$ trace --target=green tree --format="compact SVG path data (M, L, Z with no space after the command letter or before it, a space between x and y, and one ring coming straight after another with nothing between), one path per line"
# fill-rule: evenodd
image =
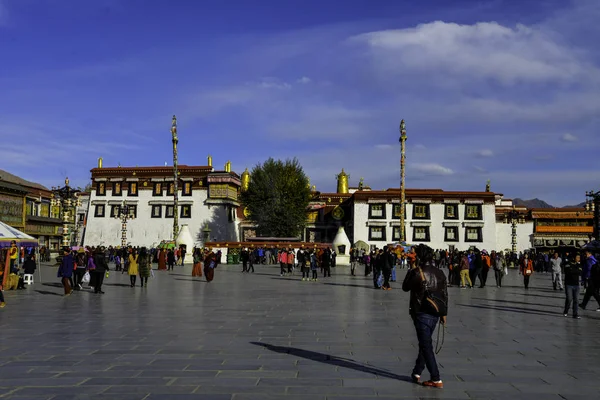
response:
M256 224L258 236L269 237L297 237L302 233L306 223L307 209L311 196L308 179L304 173L297 159L283 161L270 158L262 164L258 164L252 171L248 190L241 193L241 200L243 204L249 211L248 219Z

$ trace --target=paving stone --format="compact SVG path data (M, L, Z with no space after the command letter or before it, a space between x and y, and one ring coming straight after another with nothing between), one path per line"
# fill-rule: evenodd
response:
M347 268L335 268L333 278L301 283L300 276L279 278L278 267L258 266L256 274L241 274L239 266L220 266L211 285L192 280L190 267L181 267L172 273L157 271L148 288L129 288L127 275L111 274L102 296L80 291L67 298L61 297L55 268L42 266L43 279L24 291L5 291L8 307L0 311L2 318L0 352L0 399L60 400L81 399L124 399L299 400L400 398L425 399L496 399L577 400L597 397L597 378L600 374L600 312L583 311L581 321L562 317L563 292L551 290L550 275L536 274L532 279L532 286L527 293L513 270L505 280L506 287L465 290L450 288L450 310L443 348L438 358L445 389L436 391L411 384L409 376L418 350L415 332L408 314L408 295L397 289L389 292L371 289L370 278L348 276Z

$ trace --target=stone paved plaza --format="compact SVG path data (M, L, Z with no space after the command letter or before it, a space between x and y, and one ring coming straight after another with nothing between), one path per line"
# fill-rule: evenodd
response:
M515 271L511 271L504 287L467 290L450 288L451 306L444 347L438 358L446 389L428 389L411 384L408 379L417 353L415 332L407 313L408 295L399 290L400 282L389 292L373 289L369 278L348 276L347 268L336 267L332 278L302 283L299 277L281 279L275 266L258 266L256 274L242 274L237 266L220 266L212 283L191 277L191 267L178 267L174 273L158 272L147 288L129 288L128 276L113 272L105 284L105 296L84 291L62 298L55 268L43 267L43 280L21 292L5 292L8 306L0 312L0 399L87 399L260 400L283 399L289 400L406 398L481 399L598 399L600 364L600 316L593 301L581 320L562 317L563 293L551 290L550 275L538 274L532 278L532 287L526 294ZM406 274L399 270L399 281Z

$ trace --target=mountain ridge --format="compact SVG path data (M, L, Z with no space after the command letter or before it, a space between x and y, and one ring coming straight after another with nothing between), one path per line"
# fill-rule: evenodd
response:
M543 200L537 198L531 199L527 199L515 198L512 203L518 206L523 206L529 208L539 208L543 209L544 208L581 208L585 207L585 202L575 205L569 205L562 207L555 207L551 205Z

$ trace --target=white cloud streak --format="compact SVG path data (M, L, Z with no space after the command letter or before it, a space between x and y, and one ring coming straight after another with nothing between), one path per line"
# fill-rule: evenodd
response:
M581 79L598 78L598 69L592 65L581 61L579 56L569 47L559 44L541 30L521 25L511 28L492 22L482 22L471 25L463 25L437 21L418 26L414 28L373 32L352 37L351 41L366 44L371 51L376 63L387 71L397 70L437 71L457 76L468 76L472 79L490 79L508 85L524 82L542 83L559 81L572 83Z

